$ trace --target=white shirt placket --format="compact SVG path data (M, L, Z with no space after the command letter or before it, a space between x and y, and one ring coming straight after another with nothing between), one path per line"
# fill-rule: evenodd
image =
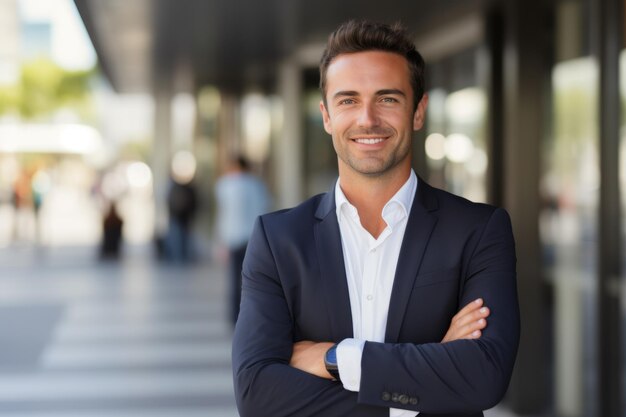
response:
M368 236L369 245L367 245L368 251L364 257L363 267L362 296L361 302L362 306L362 334L365 340L377 341L375 328L376 322L376 284L380 261L380 250L378 250L378 242L376 242Z

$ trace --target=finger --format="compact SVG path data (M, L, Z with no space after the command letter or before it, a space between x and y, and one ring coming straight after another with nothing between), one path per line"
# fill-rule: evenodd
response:
M450 342L455 340L466 339L475 339L480 337L482 328L486 327L486 322L481 323L475 323L472 325L465 326L462 328L454 329L450 329L447 333L442 341L442 343Z
M480 337L481 333L473 334L472 333L485 327L486 327L486 319L489 315L490 311L487 307L483 306L484 301L481 297L465 305L452 319L450 326L443 340L445 342L463 338L475 338ZM480 321L482 319L485 321Z
M482 318L472 322L462 327L455 330L455 338L459 339L464 338L469 338L480 337L480 333L474 334L478 331L479 332L484 329L487 325L487 321Z
M465 320L466 321L468 315L469 315L483 307L483 299L477 299L467 305L456 314L452 319L451 323L454 323Z
M464 338L467 339L476 339L480 338L482 334L481 330L476 330L466 337Z
M453 320L457 317L461 317L479 308L483 305L483 301L481 297L469 303L465 306L454 316Z
M471 320L466 321L463 325L461 325L456 329L458 334L460 334L464 336L470 333L475 330L479 329L483 329L486 327L487 323L486 317L476 317Z
M486 307L481 307L481 308L471 311L463 315L456 318L456 320L453 320L452 325L454 327L462 327L467 325L471 323L488 317L491 311Z
M462 325L457 322L451 326L446 336L446 340L452 340L461 338L465 338L472 334L474 331L483 329L487 326L487 322L486 318L482 317L478 317L474 320L468 321Z

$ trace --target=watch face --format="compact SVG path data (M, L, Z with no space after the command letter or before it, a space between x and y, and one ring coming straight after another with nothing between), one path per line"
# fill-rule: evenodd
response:
M326 354L326 360L327 364L337 365L336 349L336 345L335 345L329 349Z
M340 381L340 377L337 364L336 350L337 346L336 344L329 348L325 355L324 360L326 368L328 372L335 380Z

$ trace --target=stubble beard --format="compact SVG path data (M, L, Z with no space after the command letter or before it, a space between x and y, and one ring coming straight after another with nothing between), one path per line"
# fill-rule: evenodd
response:
M374 155L358 158L354 155L347 152L345 154L337 152L339 159L351 170L361 175L372 178L382 177L389 174L396 167L410 155L410 145L408 146L403 146L394 150L391 154L385 155Z

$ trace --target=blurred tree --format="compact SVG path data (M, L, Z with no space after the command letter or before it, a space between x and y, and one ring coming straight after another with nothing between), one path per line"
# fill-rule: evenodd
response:
M25 120L48 115L63 107L71 107L80 111L88 102L90 89L90 82L96 72L95 68L81 71L69 71L62 68L49 59L45 58L39 58L22 64L20 77L16 85L11 86L0 86L0 115L16 110Z
M8 113L12 111L16 111L19 105L20 97L20 90L18 85L12 85L8 86L0 86L0 115Z

